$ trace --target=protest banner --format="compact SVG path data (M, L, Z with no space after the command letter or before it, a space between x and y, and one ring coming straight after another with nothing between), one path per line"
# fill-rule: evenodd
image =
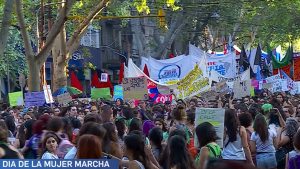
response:
M121 85L115 85L114 88L114 98L113 96L114 100L121 99L123 100L123 89Z
M70 93L67 92L63 94L57 96L58 103L61 105L65 105L72 101L72 97L71 97Z
M215 127L217 135L219 138L217 141L221 148L223 147L223 143L224 127L225 109L219 108L196 108L195 117L195 126L197 126L202 123L204 122L208 122L212 124ZM197 145L197 139L195 134L195 147L199 147Z
M147 78L146 80L146 77L133 77L131 78L124 78L122 83L123 91L123 95L124 99L128 100L133 99L141 100L148 99Z
M38 106L42 106L44 105L46 101L45 97L44 92L28 92L26 93L25 94L25 107Z
M236 57L234 52L231 52L231 53L221 56L216 56L212 55L207 57L207 68L208 72L215 71L224 76L230 77L231 78L236 76L236 62L235 57Z
M271 83L281 79L280 74L279 74L272 76L268 77L264 80L266 80L266 83Z
M216 100L217 98L220 94L217 92L213 90L210 90L206 91L202 93L199 94L199 96L203 98L207 101Z
M246 96L250 96L250 92L251 82L250 80L243 81L239 81L239 80L235 82L234 81L233 90L234 94L234 98L239 99L240 99Z
M101 99L109 100L111 99L110 88L92 88L91 91L91 99L94 100L102 98Z
M22 91L17 92L9 93L9 100L10 106L15 106L24 105L23 96L23 95Z
M171 94L167 95L158 94L158 95L154 101L154 103L166 103L164 102L168 101L172 102L173 98L173 96Z
M177 83L177 89L176 91L178 100L179 99L183 99L194 96L200 93L209 89L210 87L208 78L203 76L203 73L199 68L197 64L195 67L190 73Z
M44 85L43 88L46 101L47 104L52 103L54 103L53 97L51 91L50 85L46 85L48 86Z
M273 93L277 92L281 92L282 90L282 81L280 80L276 80L278 81L274 81L272 84L271 92Z

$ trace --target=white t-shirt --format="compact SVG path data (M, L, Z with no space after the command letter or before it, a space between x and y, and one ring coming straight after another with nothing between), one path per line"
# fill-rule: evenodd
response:
M275 139L277 135L275 131L274 133L274 130L268 129L269 134L269 138L263 143L260 138L258 134L259 133L253 132L250 139L250 140L255 142L256 144L256 152L259 153L271 153L276 152L275 148L273 144L273 139Z
M59 159L58 156L51 153L47 151L42 155L41 159Z

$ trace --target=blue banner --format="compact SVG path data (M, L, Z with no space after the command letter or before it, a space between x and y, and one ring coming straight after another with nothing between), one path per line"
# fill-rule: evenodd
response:
M20 160L16 160L12 159L10 160L6 159L8 160L0 160L0 168L15 169L27 168L30 169L53 169L57 168L72 169L91 169L95 168L100 169L104 168L107 169L118 169L118 162L117 160L107 159L90 159L80 160L82 159L74 160L36 160L38 159L32 160L28 160L24 159Z
M123 87L120 85L115 85L114 88L114 100L117 100L118 98L123 100Z

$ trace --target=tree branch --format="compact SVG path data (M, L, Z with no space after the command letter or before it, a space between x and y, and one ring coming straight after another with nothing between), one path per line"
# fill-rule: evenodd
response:
M55 40L55 39L60 32L62 27L63 27L72 8L75 2L75 0L68 0L64 6L59 10L59 14L58 17L54 23L47 37L45 45L41 50L36 57L37 61L40 63L41 63L45 62L48 56L48 54L52 48L53 43Z
M30 40L28 31L27 31L24 17L23 10L23 4L22 0L15 0L16 4L16 10L17 16L19 23L21 34L24 42L25 52L26 57L30 60L32 59L34 55Z
M67 45L67 52L68 54L66 59L65 57L65 60L69 60L74 51L78 48L79 42L81 38L85 33L89 25L94 18L107 6L110 1L111 0L102 0L98 5L94 7L88 15L81 23L74 32L73 36L68 40Z

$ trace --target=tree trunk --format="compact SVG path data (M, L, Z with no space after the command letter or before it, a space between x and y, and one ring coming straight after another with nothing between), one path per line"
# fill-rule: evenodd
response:
M4 12L1 26L0 35L0 56L3 57L4 49L5 49L8 38L10 23L11 18L12 14L13 7L14 1L12 0L7 0L5 1Z
M28 60L29 73L28 82L28 86L31 92L32 91L40 91L40 71L41 65L34 60Z

